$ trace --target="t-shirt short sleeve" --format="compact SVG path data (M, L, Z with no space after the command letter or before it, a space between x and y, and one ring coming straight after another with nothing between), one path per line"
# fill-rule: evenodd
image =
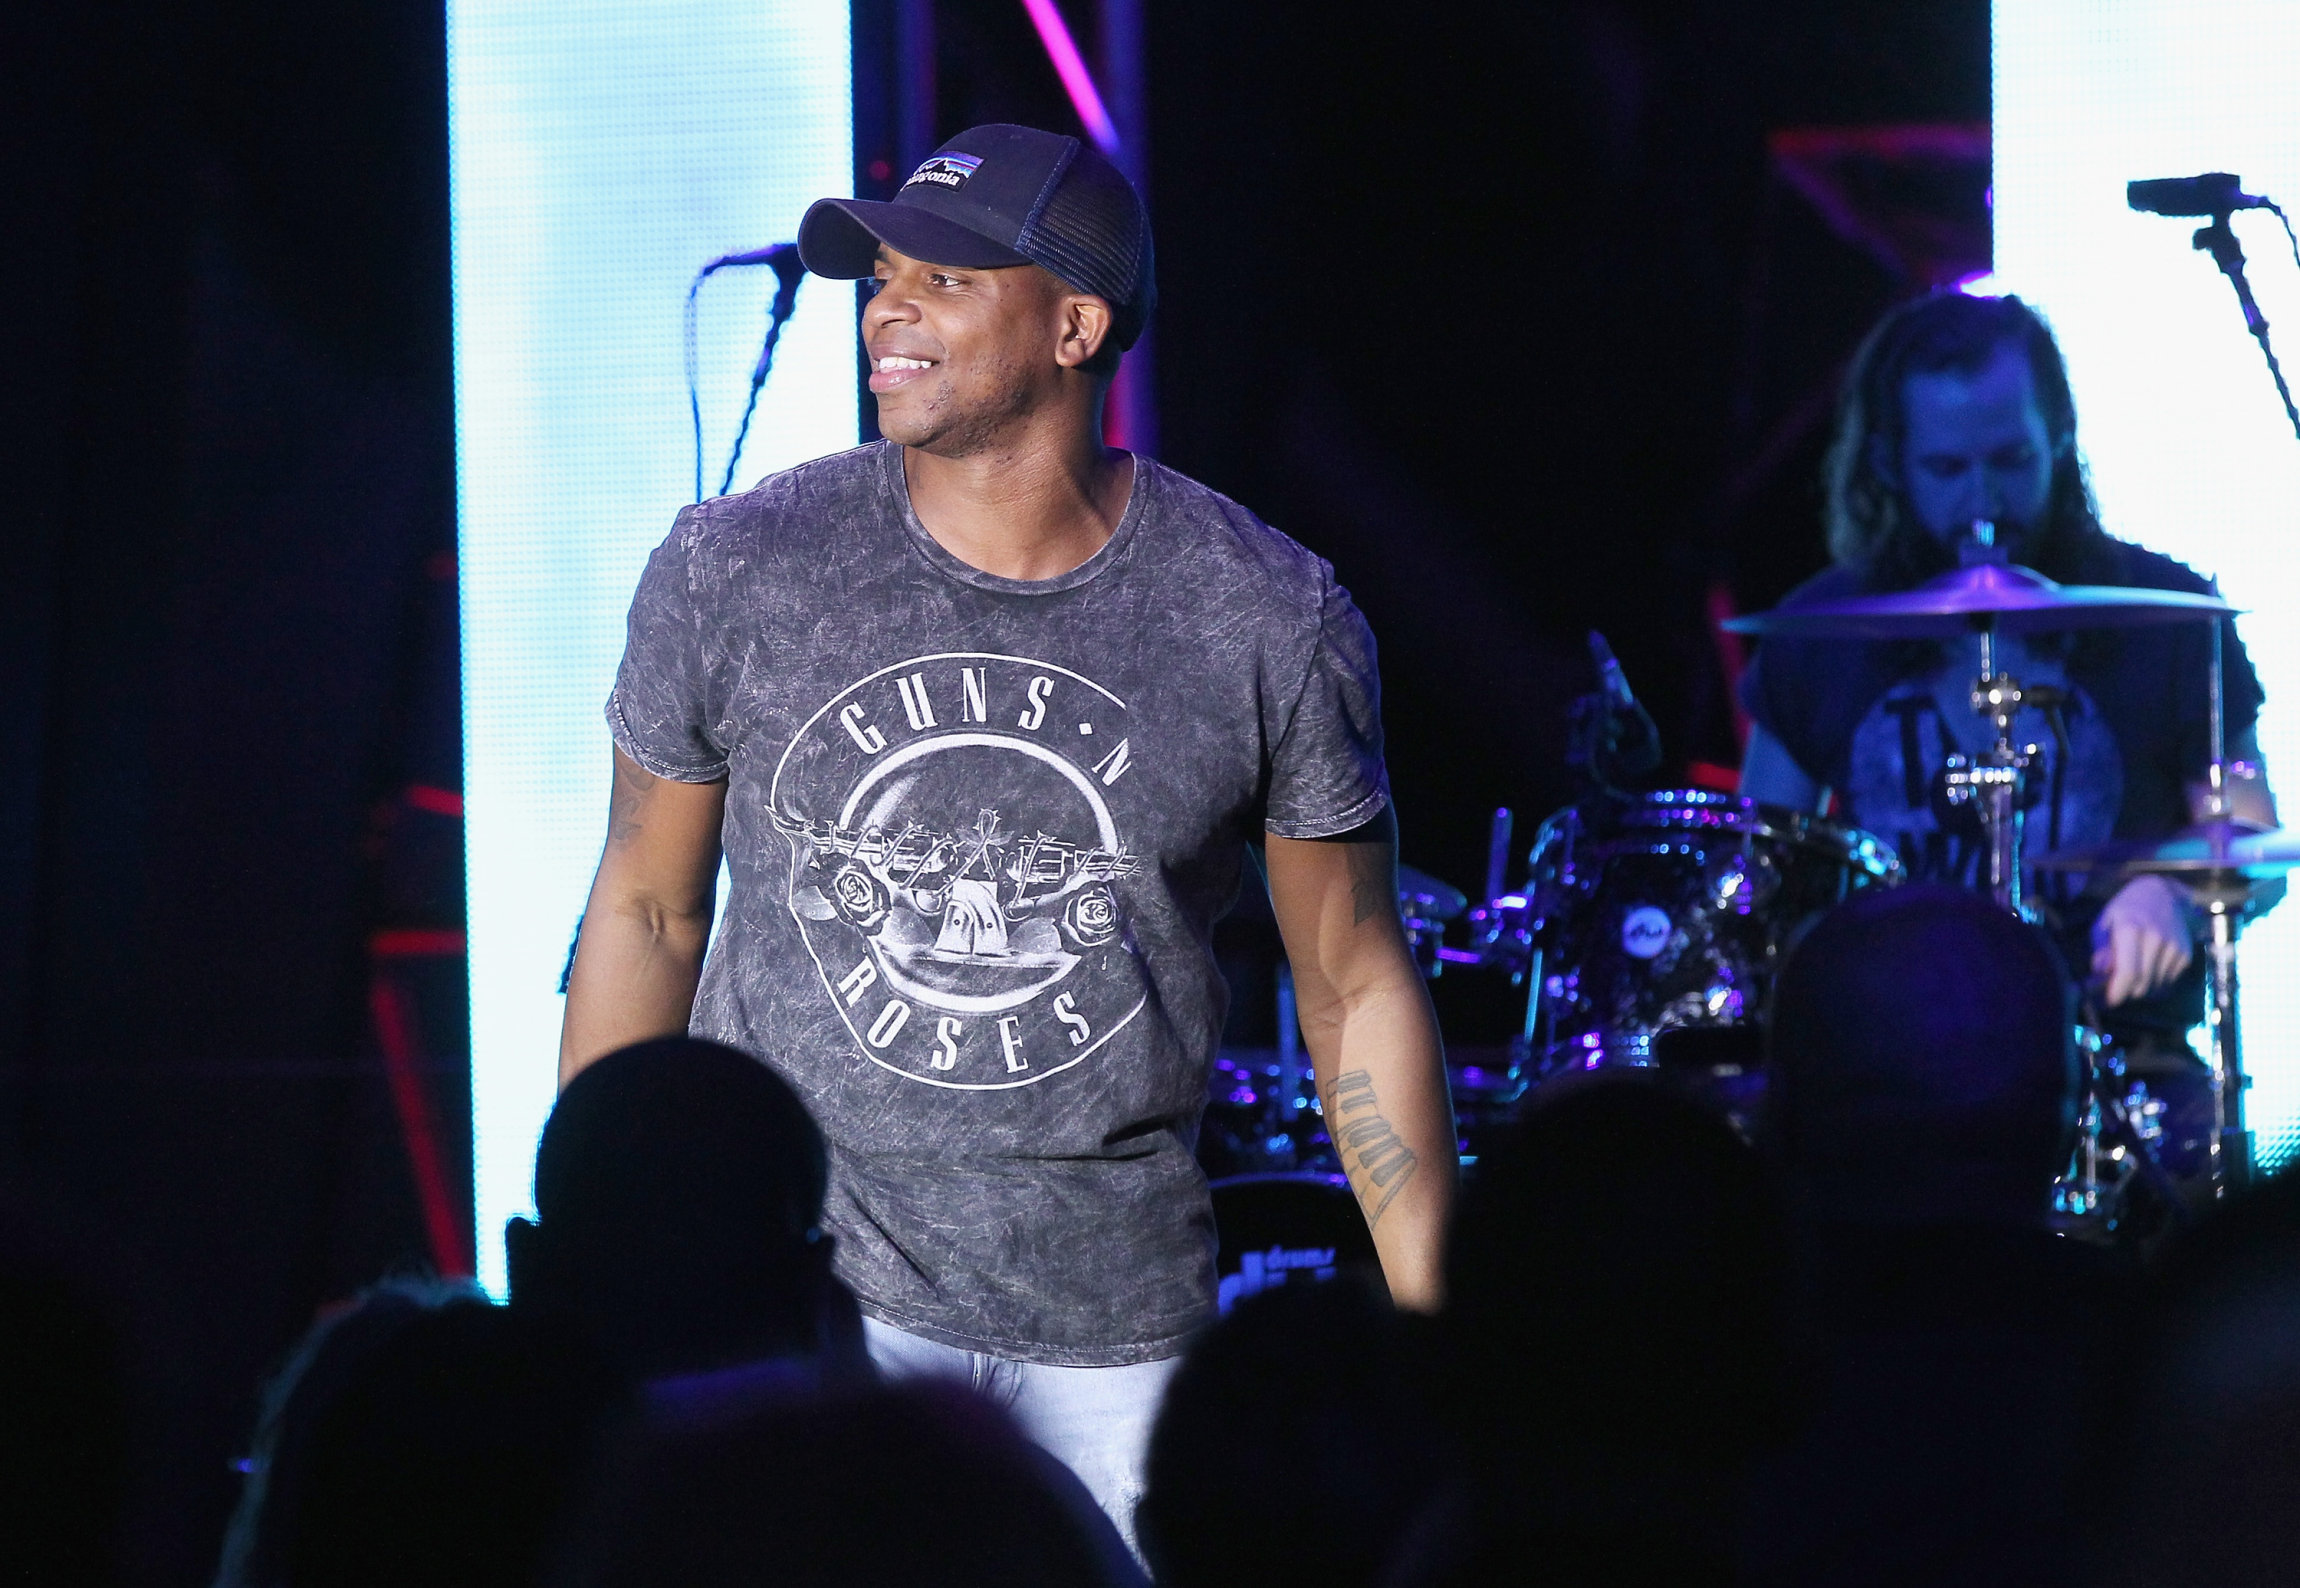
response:
M1380 718L1378 668L1372 632L1348 595L1333 579L1330 567L1320 564L1321 602L1319 629L1304 681L1272 749L1265 823L1267 832L1283 838L1310 839L1344 833L1378 815L1389 801Z
M1761 646L1743 674L1739 686L1739 700L1752 721L1780 742L1801 770L1817 783L1829 781L1830 754L1815 731L1819 716L1810 686L1817 673L1794 666L1780 641L1770 641Z
M652 552L628 613L626 648L605 711L613 743L642 768L660 777L687 783L711 783L728 774L727 747L715 727L718 714L712 709L713 681L712 629L699 602L695 567L698 529L693 508L683 509L669 536Z

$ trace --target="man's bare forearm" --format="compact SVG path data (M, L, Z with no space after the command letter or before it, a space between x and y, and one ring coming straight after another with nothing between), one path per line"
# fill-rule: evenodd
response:
M1435 1310L1442 1300L1442 1249L1458 1179L1458 1156L1440 1043L1425 991L1408 964L1407 981L1371 989L1325 1010L1304 1009L1305 1036L1311 1049L1326 1128L1366 1219L1394 1299L1409 1309Z
M587 905L569 981L559 1058L559 1082L563 1086L588 1063L629 1044L686 1031L711 928L725 785L672 783L649 773L617 751L607 844Z
M1265 850L1271 896L1293 972L1303 1033L1311 1052L1327 1127L1368 1223L1394 1299L1402 1306L1433 1311L1442 1301L1443 1245L1459 1171L1440 1035L1429 999L1404 937L1397 910L1394 821L1385 813L1365 827L1332 839L1290 840L1271 834Z

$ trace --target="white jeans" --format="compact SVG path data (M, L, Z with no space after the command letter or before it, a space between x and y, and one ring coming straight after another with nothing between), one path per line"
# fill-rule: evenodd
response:
M1113 1522L1129 1549L1137 1553L1133 1514L1143 1492L1148 1441L1166 1386L1180 1363L1180 1357L1117 1367L1068 1367L1023 1362L941 1344L865 1316L864 1339L874 1365L888 1381L925 1378L961 1382L1010 1413L1024 1435L1069 1468Z

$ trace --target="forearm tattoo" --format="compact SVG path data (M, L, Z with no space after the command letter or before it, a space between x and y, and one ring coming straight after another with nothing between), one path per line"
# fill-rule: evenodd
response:
M619 756L615 760L611 797L610 841L618 843L627 841L641 832L640 811L650 790L659 778Z
M1383 1114L1369 1072L1356 1069L1336 1075L1325 1092L1326 1127L1364 1210L1369 1229L1377 1226L1388 1206L1417 1172L1419 1160Z

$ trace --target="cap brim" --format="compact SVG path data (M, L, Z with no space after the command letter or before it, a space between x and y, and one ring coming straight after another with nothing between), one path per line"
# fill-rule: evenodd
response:
M925 262L964 268L999 268L1032 263L1027 257L953 221L914 205L827 197L812 204L802 221L797 238L801 260L812 273L835 279L860 279L871 275L881 244Z

